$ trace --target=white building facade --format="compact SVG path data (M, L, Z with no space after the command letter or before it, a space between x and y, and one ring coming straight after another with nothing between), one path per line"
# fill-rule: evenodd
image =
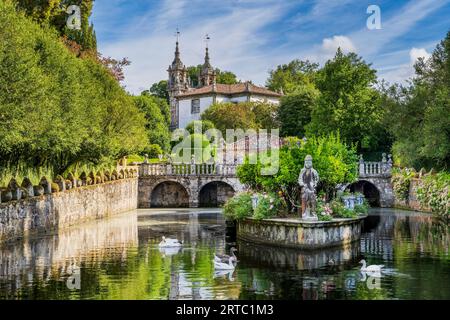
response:
M254 85L249 82L240 83L228 85L216 83L216 72L210 63L208 49L206 47L205 60L199 75L198 87L194 88L191 84L191 81L188 76L186 68L181 61L177 40L174 60L168 70L169 76L168 85L171 113L171 129L184 128L193 120L200 120L200 116L212 103L229 102L235 103L244 102L266 102L278 104L282 94Z

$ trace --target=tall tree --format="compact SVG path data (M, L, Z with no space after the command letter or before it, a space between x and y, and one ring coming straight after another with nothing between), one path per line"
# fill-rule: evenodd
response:
M225 84L235 84L239 82L236 76L233 72L229 71L222 71L218 68L215 68L216 76L216 83ZM192 82L192 86L194 87L198 86L198 77L200 72L202 68L202 64L200 64L196 66L191 66L187 67L188 74Z
M142 94L150 94L159 98L165 99L168 103L169 102L168 89L168 81L166 80L162 80L158 82L153 84L152 85L149 90L145 90Z
M360 57L353 53L343 54L339 47L334 58L326 62L325 66L319 71L316 77L316 84L321 93L316 106L312 111L311 121L306 130L309 135L323 135L339 130L343 140L348 143L356 143L361 151L373 151L387 147L380 142L388 140L386 134L382 128L383 110L379 93L373 87L376 83L376 71Z
M394 86L384 91L385 98L389 106L385 119L387 125L395 138L393 149L396 158L401 165L419 167L450 169L450 30L445 39L438 44L430 59L426 61L421 57L415 65L416 75L409 87Z
M294 92L281 98L280 104L278 110L278 119L281 126L280 131L281 136L296 136L302 138L306 135L305 126L310 123L312 111L316 105L319 96L319 92L312 83L307 85L299 86Z
M72 41L80 45L82 51L92 51L93 57L97 51L97 46L96 37L93 25L89 23L89 18L92 12L94 0L13 0L16 4L17 8L22 10L31 18L42 25L47 25L56 29L62 37L66 38L66 42ZM80 7L81 19L81 30L71 29L66 26L66 22L69 15L65 10L71 5L76 5Z
M318 68L318 64L307 61L309 60L303 61L296 59L287 64L279 65L275 70L271 70L269 77L266 82L266 86L270 89L278 92L282 90L285 94L289 94L295 92L299 86L306 85L314 81L314 77L316 72Z
M158 98L146 95L142 95L134 97L135 104L145 115L146 121L147 119L146 127L148 139L148 144L156 144L160 146L163 150L168 150L170 141L170 135L167 120L161 111L159 103Z

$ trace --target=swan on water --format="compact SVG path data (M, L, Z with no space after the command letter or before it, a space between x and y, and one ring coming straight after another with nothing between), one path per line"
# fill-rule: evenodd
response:
M366 266L366 262L364 259L359 262L362 266L360 270L369 273L380 273L382 267L383 269L384 265L372 265Z
M177 239L166 238L165 236L162 236L162 240L159 244L159 247L162 248L178 247L182 246L182 242Z
M232 262L237 262L237 258L234 252L237 252L237 249L234 247L233 246L230 250L230 255L225 254L221 255L219 255L215 254L214 259L215 261L220 262L227 263L230 258L232 259Z
M231 256L228 260L228 263L223 263L225 262L217 261L215 258L213 261L215 270L234 270L235 268L235 266L232 261L232 257Z

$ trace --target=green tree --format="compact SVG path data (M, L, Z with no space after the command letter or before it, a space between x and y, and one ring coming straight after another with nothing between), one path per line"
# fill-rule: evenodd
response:
M312 111L310 124L306 126L307 135L323 135L339 130L343 140L349 143L357 143L359 150L377 150L383 147L382 142L388 140L382 125L384 109L381 104L380 94L373 87L376 83L376 71L358 56L354 53L343 54L339 48L333 60L327 61L325 65L318 73L316 77L316 85L321 93L316 106Z
M289 94L295 92L299 86L307 85L313 82L318 68L318 64L307 61L309 60L303 61L296 59L287 64L279 65L275 70L271 70L268 78L266 82L266 86L271 90L278 92L281 90L286 94Z
M164 99L168 102L169 102L168 87L168 81L166 80L162 80L158 82L153 84L152 85L149 90L145 90L140 94L150 94L159 98Z
M229 71L221 71L221 70L216 68L216 82L222 84L235 84L239 82L235 74Z
M0 159L1 167L17 166L23 163L31 167L50 166L57 175L73 164L80 162L98 163L107 159L117 159L123 156L141 150L145 145L145 118L136 107L132 100L105 68L92 59L78 59L68 51L53 28L44 25L40 26L14 9L10 2L0 2L0 28L2 32L0 46Z
M146 127L148 138L149 144L156 144L160 146L163 150L168 150L170 141L170 135L167 120L161 111L160 107L158 103L159 98L151 96L141 95L134 98L136 106L144 113L147 121Z
M13 0L15 3L18 9L22 10L31 18L42 25L50 26L56 29L61 36L65 36L70 41L76 42L79 46L80 45L83 51L91 51L96 52L97 48L96 37L93 25L88 21L92 11L94 0ZM68 15L66 8L71 5L77 5L80 7L81 17L81 30L74 30L67 28L66 23Z
M314 168L318 171L320 178L318 189L327 192L330 196L333 192L337 184L353 182L357 176L357 156L355 147L350 147L343 143L338 135L330 134L332 135L321 137L311 137L305 142L295 137L288 138L286 142L279 150L279 169L277 173L273 175L261 175L261 168L264 166L259 155L257 164L250 164L248 157L244 163L238 167L237 174L239 181L255 190L270 192L287 191L297 190L298 185L298 176L300 171L304 164L304 159L307 154L312 155Z
M229 71L221 71L221 70L217 68L215 69L216 73L216 83L223 84L235 84L239 82L236 76L233 72ZM188 75L192 81L192 85L193 87L197 87L199 82L198 81L198 77L202 68L202 64L200 64L196 66L191 66L187 67Z
M208 120L196 120L189 122L185 129L191 134L194 134L195 129L196 125L198 128L201 128L201 133L203 133L203 134L207 131L215 128L214 123Z
M416 75L409 87L393 86L383 91L386 105L388 105L385 122L395 138L393 149L396 160L400 165L418 168L422 167L442 169L449 169L450 163L450 107L450 32L448 32L446 38L438 44L431 57L427 62L421 59L415 64Z
M211 121L215 126L218 129L224 134L226 133L226 129L247 129L251 128L256 129L257 127L255 114L252 111L252 107L251 103L234 103L229 102L225 103L214 103L207 109L201 114L201 119Z
M304 137L306 133L305 130L305 126L311 122L311 112L315 107L319 96L319 92L312 83L304 86L298 86L294 92L281 98L280 104L278 110L278 119L281 126L280 131L281 136L291 136Z

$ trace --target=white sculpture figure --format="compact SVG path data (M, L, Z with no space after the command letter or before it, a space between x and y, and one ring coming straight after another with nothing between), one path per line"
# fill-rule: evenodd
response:
M317 172L312 165L312 155L306 155L304 162L304 167L301 171L299 175L298 182L302 190L302 219L317 220L317 216L315 213L317 199L316 198L315 189L319 181L319 176Z

